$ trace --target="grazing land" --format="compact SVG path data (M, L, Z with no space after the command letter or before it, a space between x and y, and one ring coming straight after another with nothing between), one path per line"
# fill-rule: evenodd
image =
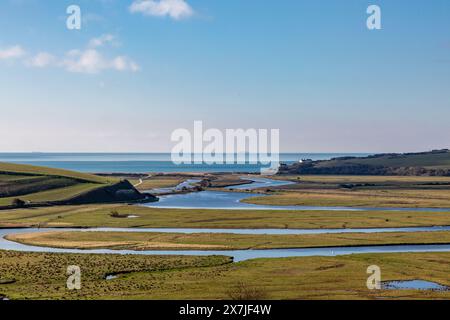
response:
M155 176L149 176L142 179L142 181L135 179L129 181L136 186L137 190L145 191L153 189L164 188L174 187L181 183L186 179L181 177L175 176L170 176L159 175Z
M339 162L355 164L363 164L371 166L376 166L404 168L409 167L421 167L429 169L438 169L436 168L446 169L450 168L450 150L437 150L430 152L413 153L405 154L383 154L371 156L363 158L344 158L321 162L320 167L327 167L342 164Z
M379 176L357 175L285 175L279 176L272 176L271 179L292 181L298 183L302 186L319 187L321 186L326 187L334 187L345 184L351 183L355 184L355 187L362 187L367 184L371 187L379 186L384 187L390 186L395 187L403 187L401 186L410 187L437 187L440 185L445 187L450 184L450 177L408 176ZM289 188L289 186L284 186L284 188Z
M336 257L311 257L276 259L257 259L231 264L229 258L220 256L206 257L93 255L27 253L0 251L0 296L5 296L11 299L189 299L228 299L238 296L243 299L450 299L450 291L386 290L368 290L366 286L367 275L366 270L369 265L378 265L382 269L382 281L426 279L449 287L448 266L450 262L450 253L410 253L353 255ZM70 265L79 265L82 272L82 283L81 290L66 290L66 268ZM117 278L105 281L106 275L117 274Z
M322 234L294 235L260 235L238 234L219 234L201 233L193 234L171 233L147 233L125 232L42 232L35 233L12 235L7 236L8 240L30 245L59 248L87 249L142 250L249 250L287 248L327 247L350 246L381 245L416 244L443 244L450 243L450 232L426 232L404 233L400 232L382 233Z
M351 190L297 190L299 191L280 192L280 193L262 197L254 197L244 200L243 202L262 205L295 206L293 205L308 206L335 206L358 207L371 207L386 208L390 207L411 208L450 208L450 190L429 190L425 191L421 190L361 190L357 191Z
M136 179L130 180L136 187L139 190L145 191L153 189L162 188L174 187L186 180L191 179L196 179L200 181L198 185L207 188L222 188L224 187L251 183L251 181L241 179L241 175L235 174L217 174L209 173L187 174L176 173L172 174L159 174L146 176L142 180Z
M450 262L450 253L414 253L366 254L335 257L306 257L279 259L257 259L235 263L228 256L160 256L35 253L0 251L0 297L14 299L280 299L450 299L450 291L379 290L371 291L366 288L367 266L378 265L382 270L382 280L426 280L449 286L448 266ZM152 208L134 204L97 204L53 205L45 207L18 207L0 210L0 228L27 227L111 227L148 228L312 229L329 228L339 229L432 226L450 226L450 212L342 210L338 211L280 210L237 210L175 209ZM65 232L63 228L59 232L10 235L9 240L42 246L87 249L100 248L142 250L217 250L291 248L406 244L435 244L450 243L450 232L380 233L369 234L267 235L94 232ZM450 208L450 177L414 176L335 176L291 174L273 178L294 181L292 185L248 190L254 197L245 201L259 204L368 207L431 207ZM200 187L217 190L229 185L245 183L239 175L221 174L193 174L109 176L98 176L36 167L0 164L0 205L9 204L17 198L32 203L63 200L93 191L97 200L103 197L97 190L107 190L107 195L122 189L135 190L126 178L142 190L175 186L186 179L195 178L201 180ZM79 265L82 271L82 289L73 291L66 290L66 268L70 265ZM117 275L114 279L106 280L107 275Z
M117 182L117 179L112 178L108 177L103 177L95 175L60 169L57 169L45 167L40 167L36 166L7 163L0 162L0 174L9 176L13 175L26 176L44 176L63 177L75 179L81 181L89 182L94 183L110 183Z
M4 206L11 205L15 199L19 198L26 203L33 203L64 200L95 189L119 181L113 179L101 177L93 175L57 169L24 165L4 163L0 163L0 206Z
M256 211L244 210L208 210L170 209L152 208L134 205L83 205L81 206L63 206L9 210L0 211L0 227L94 227L179 228L247 228L259 229L266 228L286 229L351 228L400 227L450 225L450 212L380 211L282 211L260 210ZM132 219L112 217L111 212L116 212L122 216L131 215L138 217Z
M264 192L269 196L249 198L243 201L249 203L267 205L291 205L324 206L371 207L413 207L450 208L450 177L409 177L387 176L352 176L288 175L275 178L297 182L291 185L271 188L270 192Z
M239 185L251 183L251 181L249 180L243 179L242 180L241 175L231 174L222 174L220 175L216 174L216 175L208 177L207 182L208 182L207 187L214 188L222 188L230 186L237 186Z
M380 154L363 157L342 157L329 160L311 161L307 161L286 166L281 167L281 173L314 174L324 174L331 175L335 174L360 175L388 175L411 176L450 176L450 150L445 149L441 150L436 150L428 152L397 154Z
M0 205L1 209L5 209L9 207L14 207L19 208L41 206L49 206L59 204L73 204L94 203L123 202L127 200L132 201L146 198L146 196L140 193L127 181L121 181L116 178L105 177L57 169L16 164L0 163Z
M184 270L199 270L212 266L220 266L231 262L230 258L221 256L200 257L174 256L151 256L91 255L57 254L43 253L27 253L0 251L0 296L5 296L11 299L128 299L143 297L151 300L154 290L163 290L164 282L166 277ZM66 271L69 265L80 266L82 274L82 289L70 291L66 289L67 276ZM108 274L131 274L133 273L147 275L154 280L147 279L144 283L130 281L120 284L114 281L105 280Z
M87 183L81 183L68 187L64 187L46 191L33 193L20 196L19 198L24 201L28 203L39 203L53 201L61 201L72 198L76 196L99 188L99 184ZM9 197L0 199L0 205L11 205L16 197Z

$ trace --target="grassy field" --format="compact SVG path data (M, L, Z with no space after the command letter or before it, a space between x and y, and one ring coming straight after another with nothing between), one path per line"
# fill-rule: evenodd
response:
M210 187L213 188L223 188L223 187L239 185L247 183L251 183L251 181L250 180L242 179L241 176L243 175L229 174L223 174L221 175L217 175L213 178L215 179L210 179Z
M32 202L32 203L37 202L55 201L68 199L80 194L86 192L99 188L99 184L89 183L80 183L73 186L60 188L57 189L40 192L19 196L4 198L0 198L0 205L10 205L15 198L19 198L22 200ZM0 216L2 214L0 211Z
M175 257L100 255L87 255L24 253L0 251L0 295L16 299L228 299L237 295L252 299L444 299L450 299L450 291L378 290L368 290L366 286L368 265L377 265L382 269L382 281L423 279L450 286L447 267L450 263L450 253L365 254L336 257L317 257L274 259L259 259L230 264L226 257ZM66 289L66 268L70 265L79 265L82 272L81 290L71 291ZM119 274L118 278L111 280L105 280L106 274Z
M5 296L11 299L67 299L98 298L105 299L110 298L123 299L132 298L140 294L146 293L147 297L151 299L152 291L162 289L164 278L172 272L177 273L185 269L190 270L201 270L210 266L219 266L230 262L230 258L217 256L213 257L155 256L150 257L142 256L100 255L40 254L0 251L0 296ZM105 277L110 274L123 273L144 272L150 276L155 275L155 280L144 283L129 281L120 285L113 281L106 281ZM67 291L66 286L66 268L71 265L81 266L82 276L82 291Z
M186 179L180 177L168 176L157 176L153 177L149 177L142 180L142 184L139 184L136 188L139 190L144 191L152 189L162 188L175 187ZM130 180L130 181L133 185L137 185L140 181L135 179L134 180Z
M348 246L409 244L445 244L450 243L450 232L381 233L327 234L292 235L259 235L237 234L214 234L202 233L192 234L170 233L146 233L124 232L42 232L7 236L8 240L30 245L47 247L85 249L99 249L104 248L118 250L126 249L131 250L235 250L287 248L327 247Z
M419 207L450 208L450 177L413 177L391 176L346 176L308 175L302 176L292 175L277 176L276 179L293 181L297 184L272 188L270 193L266 192L269 196L251 198L243 201L249 203L268 205L291 205L369 207Z
M32 203L63 200L71 198L85 192L120 181L115 178L107 178L94 175L63 170L43 167L3 163L0 163L0 206L4 206L11 205L14 199L20 199L24 201Z
M432 152L413 153L403 154L380 154L363 157L344 157L327 160L298 163L294 163L289 166L283 166L280 171L284 173L321 174L336 174L340 175L344 174L355 175L359 174L378 175L422 176L450 176L450 150L445 149L443 150L436 150Z
M261 197L253 197L249 199L245 199L243 202L262 205L274 205L289 206L293 205L310 206L336 206L359 207L394 207L417 208L423 207L436 208L450 208L450 190L346 190L340 189L338 190L303 190L279 192L280 193Z
M264 210L260 211L238 210L196 210L151 208L133 205L86 205L84 206L68 206L0 211L0 227L22 226L81 227L140 227L195 228L289 228L293 229L304 228L310 229L321 228L362 228L385 227L418 226L450 225L450 212L418 212L349 211L276 211ZM131 219L110 217L113 210L122 215L135 215L139 217Z
M397 185L406 184L410 186L431 183L450 183L450 177L439 177L417 176L367 176L361 175L357 176L339 175L282 175L280 176L273 176L272 179L283 180L288 180L298 182L304 184L308 183L331 184L335 186L344 183L358 183L362 184L367 183L378 184L382 186L390 185Z
M232 264L229 257L201 257L44 254L0 251L0 297L40 299L227 299L238 295L253 299L347 299L450 298L450 292L424 291L371 291L366 288L367 267L374 264L381 266L383 280L404 280L423 279L449 286L448 266L450 262L450 253L392 254L370 254L335 257L309 257L282 259L258 259ZM136 205L111 204L107 205L89 205L0 210L0 227L40 226L45 227L222 228L290 228L295 229L400 227L450 225L450 212L382 211L342 211L198 210L150 208ZM416 233L297 235L274 236L217 234L108 233L90 232L66 233L62 231L57 233L21 237L14 240L41 245L81 248L144 249L251 249L417 243L450 243L450 232ZM325 176L283 176L276 179L289 179L300 183L291 186L258 190L271 196L250 200L255 202L272 204L329 206L450 207L450 178L421 177ZM27 201L58 200L118 180L43 168L40 175L31 175L30 168L9 167L9 175L0 163L0 185L40 184L35 179L61 177L65 179L76 179L78 184L19 196ZM174 186L187 177L158 176L144 179L139 190ZM65 290L67 265L79 265L82 270L82 288L79 292ZM216 180L217 187L236 178L224 176ZM118 274L118 279L104 280L107 274ZM0 203L10 201L12 197L2 197ZM138 216L131 220L127 215Z
M206 179L209 181L211 188L221 188L226 186L237 185L245 183L249 183L252 181L246 180L242 180L241 175L231 174L218 174L214 175L208 174L198 174L194 175L182 174L176 174L172 175L160 175L150 176L143 179L141 184L139 179L135 179L129 180L135 185L139 184L136 188L143 191L146 190L161 188L174 187L184 181L188 179L195 179L199 180Z
M0 198L10 198L17 197L28 194L41 192L55 189L69 187L74 185L81 184L78 181L70 178L61 177L41 176L31 177L27 178L9 179L1 180L0 176Z
M349 163L375 166L398 167L413 167L436 168L450 168L450 152L443 152L441 153L416 153L418 154L400 155L395 156L389 155L379 156L375 157L359 158L344 160L337 160L325 161L319 164L318 167L340 166L343 163Z
M29 175L50 176L66 177L80 180L81 181L95 183L112 183L118 180L113 178L107 177L103 177L95 175L71 171L60 169L56 169L52 168L18 164L6 163L0 162L0 172L3 174L8 173L25 174Z

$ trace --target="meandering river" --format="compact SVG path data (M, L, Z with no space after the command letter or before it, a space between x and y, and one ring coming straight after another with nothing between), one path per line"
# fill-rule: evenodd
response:
M320 211L410 211L433 212L449 212L450 208L410 208L388 207L354 207L332 206L280 206L249 204L241 201L255 197L260 197L266 195L240 192L202 191L190 193L161 196L159 201L145 204L143 206L158 208L177 209L214 209L237 210L297 210ZM247 180L253 180L253 183L230 187L227 189L234 190L251 190L261 188L267 188L295 184L290 181L274 180L265 178L241 177ZM198 180L190 180L188 183L184 182L173 189L179 190L181 186L186 188L189 184ZM163 191L168 191L171 189L164 189Z
M0 229L0 249L30 252L45 252L64 253L99 254L160 255L220 255L233 256L235 262L258 258L272 258L322 256L332 256L368 253L423 252L450 252L450 244L438 245L406 245L339 247L288 249L239 250L194 251L188 250L178 251L142 251L102 249L88 250L52 248L26 245L7 240L3 237L8 235L52 231L65 231L69 232L78 231L90 232L94 231L105 232L152 232L175 233L214 233L279 235L308 234L371 233L404 232L427 232L450 231L450 226L436 226L432 227L378 228L342 229L205 229L171 228L108 228L78 229ZM255 195L239 192L218 192L207 191L201 192L177 195L163 196L159 203L151 203L146 206L165 208L231 209L298 210L355 210L426 211L432 212L441 211L450 211L450 209L420 208L368 208L291 206L287 207L275 206L261 206L243 203L240 201ZM236 190L242 190L285 185L293 182L258 178L253 179L254 183L228 188Z
M27 252L77 253L78 254L100 254L143 255L199 255L203 256L210 255L219 255L232 256L235 262L258 258L275 258L298 257L321 256L333 256L368 253L384 253L407 252L450 252L450 245L404 245L382 246L339 247L310 248L294 249L276 249L254 250L239 250L191 251L187 250L177 251L172 250L156 251L141 251L100 249L90 250L66 249L42 247L26 245L4 239L5 235L35 232L52 231L56 229L10 229L8 230L0 230L0 249ZM71 228L69 231L75 231Z

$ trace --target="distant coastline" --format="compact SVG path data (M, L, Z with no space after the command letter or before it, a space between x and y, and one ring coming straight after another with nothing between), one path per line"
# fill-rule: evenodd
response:
M179 172L245 172L255 173L260 172L262 166L249 164L215 165L173 165L170 153L44 153L0 153L0 162L5 162L49 167L76 171L80 172L101 173L145 173L164 172L168 173ZM368 153L282 153L280 156L280 162L288 164L292 164L306 158L314 160L327 160L338 157L359 157L371 155Z
M280 168L280 174L287 174L320 175L366 175L389 176L450 176L450 149L442 149L423 152L411 153L396 153L378 154L361 157L349 156L340 157L324 160L316 160L310 159L300 162L289 164L283 164Z

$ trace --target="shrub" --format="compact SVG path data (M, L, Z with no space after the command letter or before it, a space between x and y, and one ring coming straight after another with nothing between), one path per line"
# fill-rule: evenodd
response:
M110 217L115 218L126 218L129 216L126 214L121 214L115 210L114 210L110 212Z
M19 208L23 208L25 206L26 202L20 199L17 198L13 200L12 203L13 206Z
M120 215L117 211L113 210L112 212L111 210L110 216L113 217L119 217Z
M242 282L239 282L238 284L227 292L228 297L232 300L263 300L267 298L267 295L265 291L259 288L249 286L249 285Z

